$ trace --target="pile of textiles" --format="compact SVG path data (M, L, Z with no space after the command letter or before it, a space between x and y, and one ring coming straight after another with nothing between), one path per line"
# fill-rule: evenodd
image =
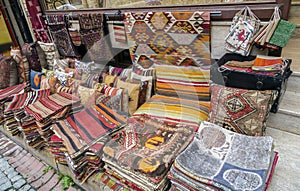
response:
M14 95L19 93L24 92L24 90L26 86L26 84L20 84L13 86L5 88L6 89L0 89L0 126L3 123L4 119L4 113L3 113L5 108L5 104L6 102L11 100Z
M23 120L21 120L21 124L23 132L27 132L25 136L26 140L36 146L36 141L40 142L42 138L46 142L50 141L50 137L54 134L50 128L53 122L59 119L65 118L73 108L78 108L81 104L79 98L70 94L63 92L59 92L46 97L42 98L34 103L27 106L24 109L27 117ZM32 140L33 136L35 141Z
M34 118L30 116L26 116L19 119L17 117L17 120L19 120L20 125L22 129L22 133L24 137L25 140L29 146L36 149L40 149L45 147L46 145L47 147L46 141L43 139L38 131L38 128L36 122Z
M175 160L168 175L172 183L172 190L223 190L227 191L236 190L265 190L270 182L278 157L277 153L273 149L273 139L268 136L263 136L257 137L240 134L230 131L209 122L202 122L199 129L190 145Z
M124 129L105 145L103 149L104 156L103 157L105 172L108 176L113 177L117 184L127 187L131 190L164 190L168 188L169 182L167 175L172 163L178 154L184 150L189 143L193 140L195 130L187 125L185 125L180 123L168 122L146 115L140 115L128 119L128 122Z
M55 134L51 136L49 143L49 149L51 153L54 157L55 161L56 161L61 164L67 164L67 162L66 158L65 153L67 150L63 143L63 140Z
M156 118L173 123L180 123L185 124L193 128L194 128L196 132L202 120L203 121L208 119L209 110L210 106L210 102L202 101L191 100L187 99L172 97L161 95L154 95L134 113L134 116L139 116L145 114L150 115Z
M64 147L60 144L52 145L51 151L60 151L55 153L55 157L61 156L61 152L65 147L66 151L64 153L66 157L66 161L77 180L81 182L85 181L91 174L102 167L102 149L104 144L110 139L111 135L122 128L126 122L126 118L118 114L104 104L100 103L70 116L64 120L59 121L51 126L56 136L62 140ZM56 138L56 142L61 141ZM54 140L55 136L50 139Z
M4 111L4 126L8 132L9 132L13 135L16 135L20 133L20 123L18 123L25 115L23 108L29 105L42 98L47 97L50 95L50 89L46 90L32 91L14 95L14 96L11 102L10 101Z

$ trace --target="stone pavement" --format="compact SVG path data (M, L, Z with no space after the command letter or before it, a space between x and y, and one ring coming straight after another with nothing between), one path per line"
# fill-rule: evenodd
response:
M23 191L63 191L63 187L61 182L58 178L58 174L52 169L45 171L47 169L47 165L35 157L30 153L15 143L7 137L0 132L0 191L16 191L14 190ZM67 191L83 190L76 186L70 187Z

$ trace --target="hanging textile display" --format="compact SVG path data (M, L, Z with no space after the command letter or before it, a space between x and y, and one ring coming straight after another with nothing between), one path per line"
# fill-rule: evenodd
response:
M109 61L112 57L112 55L109 48L107 40L104 35L103 28L103 14L80 14L79 17L80 31L80 35L81 33L83 43L84 43L87 50L87 55L91 61Z
M199 11L194 12L148 12L136 13L132 12L125 13L124 19L125 29L130 47L129 49L133 63L139 63L148 60L154 64L166 63L166 60L171 61L169 64L178 65L187 65L186 59L193 60L192 65L205 65L210 64L210 13L207 11L203 12Z
M47 32L47 26L46 26L44 18L42 17L43 15L38 0L29 0L27 1L26 2L26 6L28 10L29 17L31 22L34 34L34 35L36 38L36 40L44 42L49 42L51 41L49 36Z
M47 15L46 20L47 18L47 23L49 26L51 34L53 38L54 42L57 46L58 51L61 56L72 57L79 57L79 55L76 50L73 44L69 35L69 33L66 27L66 23L68 22L64 15Z

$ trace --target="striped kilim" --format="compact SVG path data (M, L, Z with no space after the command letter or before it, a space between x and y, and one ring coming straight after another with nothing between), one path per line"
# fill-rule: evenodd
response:
M59 93L54 94L40 100L24 108L26 112L28 115L32 115L36 120L37 121L45 121L49 120L50 117L58 113L66 107L68 106L77 105L80 103L80 99L77 97L67 93L63 92L59 92Z
M14 95L19 93L23 91L26 86L26 84L19 84L14 86L13 86L5 88L6 89L0 89L0 101L2 101L13 96Z
M94 106L95 107L88 108L78 113L69 116L66 120L60 121L53 125L54 131L63 139L68 151L71 156L77 152L91 145L95 141L116 130L123 125L126 121L126 119L112 110L103 104L101 103Z
M67 119L60 121L53 125L53 132L61 138L66 149L66 160L72 172L76 178L76 179L83 183L93 172L101 167L102 161L102 148L107 141L110 140L109 135L122 127L125 123L126 119L112 110L103 104L101 103L73 115L70 115ZM58 155L60 150L61 146L56 148ZM55 156L58 157L57 153Z
M156 76L157 77L156 82L156 94L175 97L192 99L193 100L197 100L210 101L210 90L209 86L210 74L210 69L203 67L196 67L192 66L186 67L173 66L163 65L155 66Z
M157 95L153 96L134 113L134 116L142 115L143 114L147 114L166 121L181 123L190 125L192 127L197 131L200 122L206 120L208 117L209 112L210 104L209 102L195 101L186 99L164 96Z
M18 111L16 110L22 109L26 106L35 102L36 101L49 96L50 94L50 89L45 89L47 90L42 90L26 92L22 94L20 94L14 95L14 96L13 100L9 103L4 112L6 113L9 112Z

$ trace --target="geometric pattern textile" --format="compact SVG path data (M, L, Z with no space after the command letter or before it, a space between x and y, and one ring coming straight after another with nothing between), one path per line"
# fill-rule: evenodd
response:
M258 91L260 90L251 90L228 87L223 86L215 84L211 86L212 93L210 114L209 117L209 121L218 125L224 128L231 130L235 132L253 136L263 136L265 129L265 124L270 108L270 103L273 98L273 90Z
M124 22L130 53L132 58L135 56L145 56L149 58L154 57L153 62L159 64L160 60L164 61L163 56L166 55L180 57L181 61L191 57L200 58L197 65L206 65L210 64L210 11L195 11L193 12L126 12L124 17ZM178 61L173 60L173 64L177 65Z
M47 26L43 17L43 13L42 13L40 5L38 0L26 0L26 6L28 10L28 15L31 22L34 35L37 41L48 42L50 42L50 38L47 31Z
M110 160L117 165L116 167L129 172L131 177L139 177L135 183L142 188L151 188L154 190L159 190L161 183L176 156L188 145L193 138L194 134L194 130L188 126L184 125L168 123L146 115L129 118L127 126L116 136L105 145L103 149L105 161Z
M56 123L53 127L54 129L64 141L64 143L69 153L72 158L83 152L82 149L86 150L89 146L102 138L112 132L117 130L120 127L125 124L126 121L125 118L116 113L103 104L102 103L86 109L80 112L69 116L66 120Z
M249 190L254 191L265 190L266 183L270 166L271 168L273 149L273 139L269 136L261 136L259 137L249 136L233 132L211 123L207 122L202 122L199 129L192 142L176 159L169 174L172 178L173 173L176 172L182 177L185 182L190 181L195 185L199 186L204 183L210 185L222 190Z

